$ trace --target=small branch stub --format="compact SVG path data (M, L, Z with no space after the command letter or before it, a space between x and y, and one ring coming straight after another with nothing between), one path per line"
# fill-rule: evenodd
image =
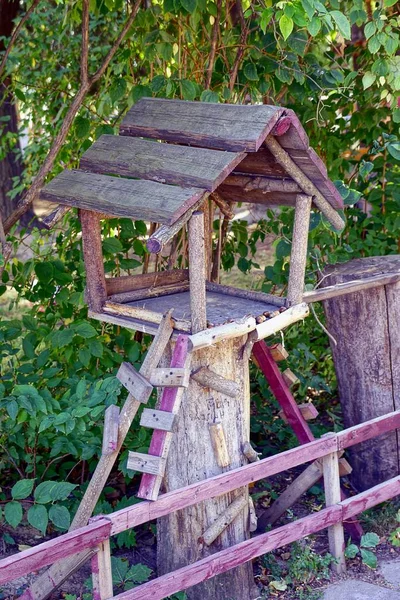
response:
M235 381L227 379L219 375L207 367L202 367L191 374L192 379L204 387L207 387L233 398L237 397L240 391L240 386Z
M242 446L242 451L243 453L250 463L252 463L260 460L259 454L257 453L251 445L250 442L245 442Z
M205 545L210 546L246 507L248 508L248 499L245 495L241 495L232 502L228 507L204 533L200 539Z
M231 461L226 444L226 440L223 427L221 423L214 423L209 426L210 435L215 457L218 465L221 467L226 467L230 465Z

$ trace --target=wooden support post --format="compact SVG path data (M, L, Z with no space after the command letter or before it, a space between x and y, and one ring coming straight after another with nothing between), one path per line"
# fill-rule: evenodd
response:
M88 303L90 310L100 312L107 297L106 284L103 261L100 217L97 213L86 210L80 210L80 219L82 231L83 252L86 271L86 276Z
M314 203L324 215L334 228L340 231L345 227L345 223L336 210L331 206L311 180L306 176L280 144L273 136L269 135L266 139L265 144L277 161L286 171L306 194L312 196Z
M90 518L101 494L134 418L141 404L133 395L129 394L120 412L117 447L111 455L102 455L93 474L70 527L70 531L86 525ZM35 580L27 592L29 600L44 600L50 596L54 589L63 583L65 579L91 557L92 551L89 550L55 563ZM165 314L141 367L140 374L146 377L159 363L172 334L173 330L171 316L172 310Z
M221 534L234 520L239 515L241 511L248 507L249 503L247 495L241 495L236 498L221 515L219 515L215 522L204 532L199 540L209 547Z
M97 551L92 558L92 571L93 593L93 600L108 600L114 597L113 586L110 549L110 540L108 539L99 544Z
M118 438L119 416L120 412L119 408L115 405L110 405L105 411L103 435L102 454L107 455L112 454L116 450L117 446Z
M209 426L210 433L211 439L212 444L217 463L221 467L228 467L231 463L227 447L226 442L224 431L222 424L219 421L218 423L214 423Z
M292 240L287 298L289 306L301 303L304 290L305 273L306 267L309 226L312 201L312 197L302 194L298 194L296 198L295 215Z
M206 311L206 289L205 284L206 280L205 261L204 226L204 216L202 212L195 211L189 221L189 225L188 229L189 235L189 269L190 291L190 303L191 311L192 333L194 334L206 329L207 324Z
M165 471L165 467L166 459L162 457L158 456L154 456L149 454L129 451L127 465L128 469L156 476L163 477Z
M207 387L231 397L235 398L240 391L240 385L236 382L222 377L207 367L202 367L191 374L192 379L204 387Z
M341 495L339 469L339 457L338 452L333 452L323 457L323 471L325 495L326 506L328 507L341 502ZM328 535L330 552L337 562L332 564L332 570L338 574L344 574L346 571L346 566L344 552L345 546L343 522L334 524L328 528Z

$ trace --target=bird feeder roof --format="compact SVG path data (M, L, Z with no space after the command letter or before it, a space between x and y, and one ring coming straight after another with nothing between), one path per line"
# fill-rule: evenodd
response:
M103 135L82 156L79 170L66 170L53 179L41 192L41 199L69 206L90 210L111 216L126 217L171 225L201 199L206 194L217 190L227 200L261 203L293 204L297 194L302 191L262 143L271 134L278 137L280 145L334 209L342 209L342 198L328 177L325 165L309 144L308 138L297 116L292 110L269 105L233 105L144 98L131 108L121 124L119 136ZM280 191L274 191L274 184L280 182Z

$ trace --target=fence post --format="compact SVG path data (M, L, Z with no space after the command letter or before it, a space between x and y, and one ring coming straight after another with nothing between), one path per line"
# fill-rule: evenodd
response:
M92 558L91 564L92 568L93 596L93 600L110 600L113 596L112 570L111 565L110 540L108 539L100 543L96 553Z
M326 506L328 507L341 501L340 479L339 470L339 452L333 452L323 457L323 470L325 497ZM330 552L337 562L332 565L333 571L338 574L344 574L346 571L346 566L344 553L345 547L343 522L328 527L328 532L329 548Z

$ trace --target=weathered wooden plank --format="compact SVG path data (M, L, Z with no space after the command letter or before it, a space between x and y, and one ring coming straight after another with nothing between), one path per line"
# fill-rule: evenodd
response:
M176 414L165 411L153 409L147 409L147 408L143 410L140 422L140 425L146 427L159 430L172 432L175 421L177 416Z
M149 381L131 365L127 362L123 362L118 371L116 376L121 383L138 402L146 404L153 390L153 387Z
M87 311L90 318L121 327L123 327L133 331L139 331L153 336L157 334L158 325L154 322L147 322L141 321L135 318L124 316L118 316L113 314L109 314L105 312L99 313L91 311ZM176 339L180 332L178 331L174 331L170 339Z
M291 387L299 382L299 378L292 372L290 368L286 368L282 373L282 376L285 382L288 387Z
M284 312L256 326L256 334L254 335L254 339L261 340L267 337L271 336L292 324L301 320L304 320L309 314L308 304L302 303L293 306L289 308Z
M101 310L106 298L106 285L102 251L101 228L99 215L92 211L82 210L80 216L83 240L83 249L86 272L86 281L88 301L89 307L96 311Z
M371 439L393 430L400 428L400 409L352 427L350 427L338 433L338 437L339 449L341 450Z
M107 600L113 597L113 584L110 549L110 540L108 539L100 543L96 553L92 559L92 571L93 593L93 600Z
M168 271L159 271L157 272L131 276L125 276L110 278L106 278L106 285L107 295L110 296L116 294L162 286L173 284L188 282L189 280L189 273L188 269L175 269Z
M210 435L214 453L217 463L221 467L226 467L231 464L231 460L228 452L224 430L222 424L219 422L213 423L209 426Z
M115 405L111 405L105 410L103 435L102 452L103 455L112 454L116 450L118 439L119 416L120 412L119 407Z
M142 330L138 321L146 321L150 324L158 325L162 320L163 316L163 312L158 312L137 306L106 301L104 304L103 311L98 317L92 317L108 322L114 323L118 325L125 325L135 330L142 331L146 333L154 334L156 329L144 324ZM191 332L191 321L184 319L172 318L174 329L184 332ZM111 315L118 315L127 319L125 321L110 320L107 313ZM170 307L173 303L173 302L170 303Z
M143 288L126 292L114 294L110 297L111 302L116 302L121 304L154 297L170 295L189 290L189 282L183 281L185 282L174 283L170 283L166 285L161 285L144 289Z
M128 456L127 465L128 469L137 471L151 475L163 477L165 471L166 459L162 457L153 455L136 452L129 451Z
M189 341L190 351L196 350L213 345L227 339L231 339L252 332L256 327L256 322L254 317L249 317L230 323L220 325L210 329L206 329L190 336L189 337Z
M56 538L42 543L36 546L5 558L0 561L0 585L28 574L41 568L53 563L58 560L69 556L82 550L93 548L110 536L112 522L107 518L102 518L78 530L69 532Z
M193 214L188 223L189 259L190 302L191 311L192 333L195 334L205 329L207 325L206 306L206 262L204 232L204 213L196 210Z
M118 217L126 217L156 222L171 225L204 195L205 190L197 188L184 188L143 180L126 179L104 175L95 174L77 170L65 170L44 187L40 193L41 200L67 205Z
M391 284L400 281L400 272L398 273L384 273L377 275L352 281L347 281L333 285L313 290L308 292L304 292L302 301L308 303L317 302L344 295L350 294L355 292Z
M207 291L220 293L229 296L247 299L266 303L267 304L272 304L279 307L285 306L286 298L253 290L247 290L243 289L207 281L206 286Z
M315 407L311 402L305 402L307 403L299 404L298 406L303 418L307 421L316 418L319 414L317 409ZM287 420L283 410L281 410L278 414L280 418L281 418L286 422L288 421Z
M323 468L324 486L326 507L329 507L339 503L341 499L341 495L339 469L339 456L338 452L334 452L323 457L322 462ZM344 553L345 547L344 533L343 524L340 522L330 526L328 530L329 549L336 562L332 564L332 568L335 573L341 575L346 572L346 566Z
M158 368L153 370L149 376L149 380L152 385L156 387L188 387L189 383L190 375L190 370L182 368L176 368L170 367L168 368Z
M236 105L182 101L153 98L143 98L129 110L120 127L120 134L158 139L205 147L239 152L243 151L256 152L265 138L285 112L281 107L262 105Z
M269 347L272 357L275 361L275 362L279 362L285 360L289 357L289 354L282 344L278 343L273 345Z
M96 173L120 175L187 187L198 187L212 192L240 162L245 155L244 153L233 153L201 148L159 143L143 139L124 136L102 135L83 155L80 161L80 168Z
M354 516L390 499L400 495L400 475L393 478L345 500L342 500L341 504L343 509L343 519L352 519Z

